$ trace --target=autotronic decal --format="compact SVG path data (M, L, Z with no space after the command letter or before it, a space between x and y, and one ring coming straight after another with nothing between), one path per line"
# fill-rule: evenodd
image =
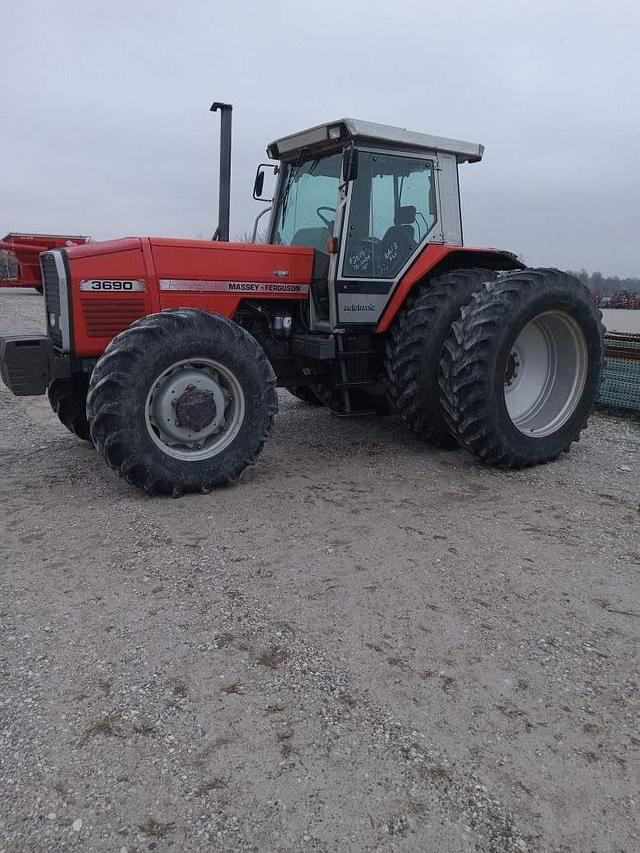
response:
M381 314L387 302L388 298L386 294L352 294L338 293L338 317L341 322L358 323L369 323L376 322Z
M166 291L186 291L236 293L256 293L265 294L269 293L286 294L305 294L309 292L310 285L306 284L250 282L202 280L168 279L159 279L159 289Z

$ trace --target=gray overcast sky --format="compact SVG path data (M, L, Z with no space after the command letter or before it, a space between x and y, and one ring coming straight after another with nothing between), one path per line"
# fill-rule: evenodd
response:
M521 253L529 264L594 269L623 276L640 274L640 4L635 0L449 0L433 4L418 0L353 0L325 5L298 0L269 1L77 0L0 0L2 76L0 87L0 235L11 230L85 233L99 239L134 234L210 237L217 219L218 116L207 112L212 99L234 103L232 235L249 230L260 205L250 199L254 171L271 139L322 121L347 115L485 143L485 161L461 168L466 244L499 246Z

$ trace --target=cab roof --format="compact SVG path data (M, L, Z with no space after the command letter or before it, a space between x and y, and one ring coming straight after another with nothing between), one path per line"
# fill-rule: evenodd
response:
M455 154L458 163L469 162L479 162L483 157L484 145L452 139L407 130L402 128L349 118L342 118L313 127L281 138L271 143L267 148L267 153L270 158L288 160L298 155L306 149L322 148L352 140L358 143L389 148L431 152L437 151Z

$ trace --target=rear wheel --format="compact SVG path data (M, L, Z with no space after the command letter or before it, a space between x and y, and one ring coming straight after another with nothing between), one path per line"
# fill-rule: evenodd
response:
M89 382L87 374L81 373L68 378L54 379L47 388L47 396L51 407L63 425L71 432L84 441L91 442L89 427L86 411L86 405Z
M420 438L444 447L458 447L457 440L453 437L441 411L439 387L439 366L441 350L453 322L459 318L461 309L486 282L495 280L497 273L489 269L473 268L456 270L444 274L426 283L415 292L395 320L387 342L385 362L391 403L405 424Z
M182 309L144 317L114 339L93 370L87 406L92 438L109 466L129 482L152 494L179 494L196 491L207 492L216 487L237 481L245 467L255 462L270 432L277 408L276 379L270 364L256 340L238 325L222 317L194 309Z
M488 463L515 468L533 465L552 460L579 438L597 399L603 362L603 329L600 316L586 288L574 277L552 269L516 271L483 288L462 311L461 319L454 324L442 350L440 381L442 407L446 421L460 443Z

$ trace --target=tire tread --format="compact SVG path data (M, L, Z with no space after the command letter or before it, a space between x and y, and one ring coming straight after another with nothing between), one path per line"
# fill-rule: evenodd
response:
M127 481L151 495L171 495L176 497L186 492L209 492L215 488L237 482L245 468L256 463L266 440L270 435L277 409L276 376L259 343L247 332L225 318L196 309L179 309L146 316L134 322L131 327L114 338L95 367L87 400L87 407L92 437L99 451L103 454L108 466ZM152 349L162 349L172 336L183 337L191 331L211 335L214 319L216 327L215 333L228 341L226 348L241 349L244 357L254 363L265 402L267 415L260 434L254 437L246 454L230 469L204 475L196 471L176 481L152 464L145 464L127 449L126 426L130 413L122 407L122 389L126 387L131 365Z
M91 438L86 409L86 404L88 385L88 377L84 374L76 374L68 378L54 379L47 388L47 397L52 409L64 426L72 433L82 440L91 443Z
M556 269L539 268L512 272L482 287L462 310L460 318L454 323L442 349L440 365L440 400L444 419L460 444L485 462L500 467L519 469L555 460L560 454L534 456L526 459L514 452L492 426L491 407L497 402L490 399L486 389L486 380L491 361L491 348L497 332L512 318L515 303L544 288L563 289L582 300L591 298L583 284L573 277ZM586 426L595 402L595 397L577 424L564 450L568 450L571 443L579 440L580 433ZM601 342L605 329L599 321Z
M424 283L414 291L395 320L386 344L385 366L389 398L393 408L408 428L421 439L443 447L457 447L457 442L442 415L436 374L431 377L431 389L425 386L425 372L438 370L439 352L431 352L435 345L435 337L445 340L452 320L472 295L488 280L493 280L499 273L483 268L463 268L448 272Z

